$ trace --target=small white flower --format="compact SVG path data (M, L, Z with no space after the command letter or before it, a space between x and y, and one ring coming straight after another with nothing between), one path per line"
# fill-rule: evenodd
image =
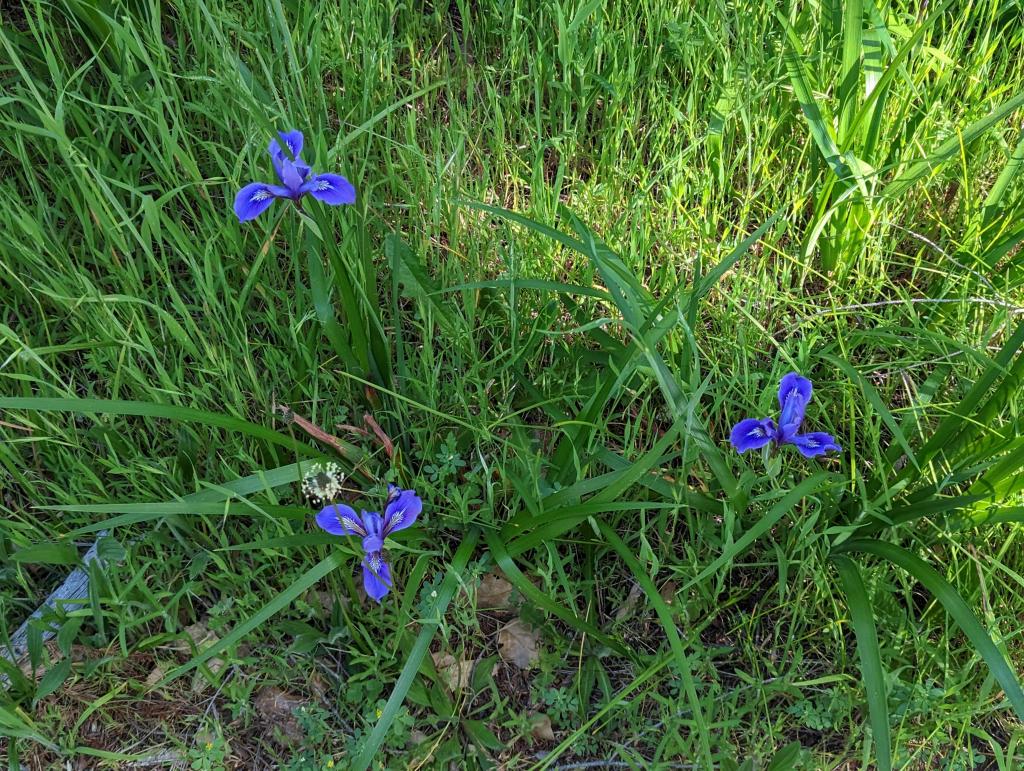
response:
M308 469L304 475L302 485L303 494L315 502L328 502L337 499L342 493L345 476L338 464L333 461L326 464L314 463Z

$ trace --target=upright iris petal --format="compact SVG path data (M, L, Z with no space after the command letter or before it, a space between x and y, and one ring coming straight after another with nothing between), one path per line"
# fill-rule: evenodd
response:
M298 174L299 178L299 184L307 178L311 170L310 166L306 164L300 159L294 161L284 158L280 158L274 161L274 167L276 175L283 185L289 185L285 178L284 163L290 164Z
M790 372L782 378L778 395L780 407L779 430L783 441L790 438L796 434L804 418L807 404L811 401L812 385L810 381L794 372Z
M287 150L293 160L297 160L301 154L303 148L304 138L303 133L296 129L285 132L279 132L279 139L272 139L268 147L268 151L273 160L279 160L282 156L282 145Z
M286 159L281 162L281 170L280 174L281 180L288 189L291 197L297 200L302 194L303 179L301 174L292 161Z
M362 545L364 552L368 553L379 552L383 547L383 543L385 535L381 515L376 512L364 512L363 517L363 521L366 531L366 536L363 538Z

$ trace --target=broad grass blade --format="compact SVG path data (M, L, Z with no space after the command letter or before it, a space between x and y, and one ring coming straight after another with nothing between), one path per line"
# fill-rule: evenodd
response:
M0 409L18 409L42 412L69 412L87 414L110 414L162 418L180 422L197 423L246 434L310 457L322 457L322 453L289 437L260 425L226 415L185 407L133 401L42 397L0 397ZM362 454L355 446L343 443L349 460L359 460Z
M683 586L683 591L703 581L708 577L729 564L759 538L771 529L781 518L787 514L805 497L830 486L834 481L834 475L828 472L818 472L803 481L785 495L754 525L748 530L709 565Z
M888 771L892 768L890 728L884 673L872 607L858 567L852 560L843 555L833 555L832 560L837 569L843 591L846 597L852 625L856 636L862 676L868 703L869 716L876 749L875 758L879 771Z
M324 559L297 579L293 584L273 598L258 611L242 623L233 628L231 632L201 652L186 663L172 670L158 683L157 688L162 687L228 649L242 640L261 625L293 602L312 586L348 560L348 555L336 553Z
M547 612L555 616L585 636L589 636L621 655L631 659L636 659L636 652L630 650L619 641L605 634L598 628L571 610L556 603L548 596L536 588L516 566L500 536L492 531L485 531L484 538L496 563L502 570L506 578L525 597Z
M882 194L889 197L896 197L902 194L917 181L954 156L964 147L970 144L991 128L1024 105L1024 93L1020 93L1004 102L983 118L976 121L958 132L935 148L927 157L914 162L907 169L892 180L884 187Z
M697 733L705 763L707 768L714 768L711 755L709 730L694 683L692 665L684 649L671 611L644 567L629 548L609 525L600 521L598 525L606 540L626 563L655 609L667 637L677 665L677 669L693 716L694 729Z
M457 550L447 571L433 606L433 619L422 619L420 631L410 649L400 675L377 722L371 732L359 755L353 760L351 770L356 771L366 771L374 760L402 706L408 692L422 665L432 640L440 627L439 623L459 586L468 562L479 539L479 531L473 528L467 534Z
M837 548L837 553L858 552L873 554L889 561L908 572L926 588L941 604L972 643L977 653L985 662L1004 692L1018 718L1024 719L1024 695L1016 675L984 627L957 591L933 568L917 556L895 545L875 540L856 539L844 543Z

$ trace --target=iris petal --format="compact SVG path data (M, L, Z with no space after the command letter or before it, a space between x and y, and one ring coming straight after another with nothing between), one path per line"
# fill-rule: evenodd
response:
M393 582L389 567L379 553L368 554L362 564L363 570L364 588L368 596L378 603L389 592Z
M795 372L790 372L782 378L780 385L778 396L781 412L779 422L780 441L787 441L795 436L804 418L806 407L812 397L812 382Z
M303 178L295 163L290 160L285 159L281 161L280 176L281 180L288 189L292 197L298 197L301 193L301 189L303 186Z
M283 184L288 184L284 177L283 166L285 161L293 162L302 180L308 176L310 167L301 160L300 155L303 145L303 134L297 130L279 133L280 139L272 139L269 144L268 151L271 157L273 166L278 177Z
M346 505L335 503L324 507L316 516L316 521L319 527L329 533L336 535L355 535L366 538L367 532L361 519L354 509Z
M236 196L234 203L234 211L240 222L244 222L255 218L269 207L282 191L280 187L262 183L250 183L241 189Z
M415 522L422 510L422 502L418 495L412 490L403 490L386 507L384 515L384 536L410 526Z
M383 526L381 515L376 512L367 512L363 511L362 520L368 534L379 538L383 540Z
M331 205L354 204L356 199L356 192L354 186L345 178L339 175L331 174L317 174L302 184L301 192L306 193L323 202Z
M749 450L761 448L770 443L777 433L774 424L770 419L759 419L749 418L741 421L731 430L730 441L739 453L743 453Z
M823 432L811 432L811 433L793 436L788 442L794 445L802 455L809 458L825 454L830 451L841 451L841 447L836 443L834 438L830 434Z
M304 138L302 132L296 129L286 132L279 132L279 137L271 140L268 147L268 151L274 161L278 160L283 157L283 150L286 149L293 160L298 159L303 147Z

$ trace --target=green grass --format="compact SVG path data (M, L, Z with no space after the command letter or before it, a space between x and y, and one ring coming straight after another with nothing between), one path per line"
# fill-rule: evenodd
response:
M1020 1L873 4L513 1L473 4L68 0L13 7L0 24L0 638L34 611L99 530L109 530L89 605L63 614L54 645L33 644L27 675L0 663L12 683L0 702L0 734L10 767L116 767L166 750L199 768L680 768L1020 768L1024 762L1021 532L1024 214ZM376 507L388 481L417 489L427 505L420 524L388 542L397 586L379 607L359 596L358 546L319 533L298 481L317 458L338 460L349 472L349 500ZM346 174L360 193L355 207L304 206L308 220L279 203L253 223L238 225L230 205L240 185L273 176L264 148L274 129L302 128L314 168ZM809 462L788 449L780 467L731 451L727 432L740 418L773 413L779 377L794 368L815 380L808 424L838 436L843 454ZM518 618L538 633L539 660L526 671L503 659L500 630ZM497 570L513 588L507 608L478 608L476 583ZM342 439L340 454L287 419L288 408ZM444 655L474 663L463 687L450 688ZM264 707L276 688L307 705L294 716ZM392 441L393 454L366 429L367 413Z

